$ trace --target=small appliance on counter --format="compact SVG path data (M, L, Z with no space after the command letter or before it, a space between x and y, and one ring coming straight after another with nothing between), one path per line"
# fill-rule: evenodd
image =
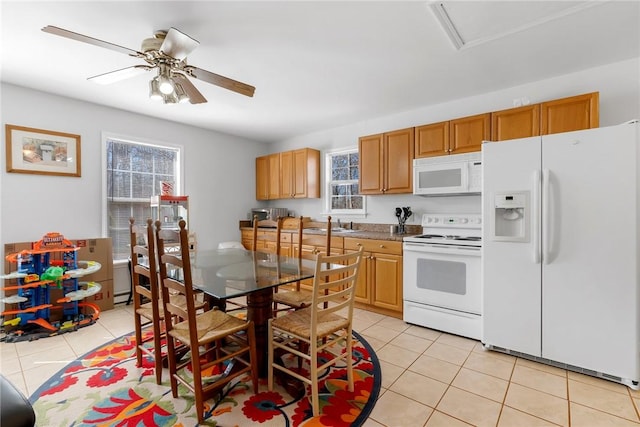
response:
M271 220L275 220L279 217L287 217L289 212L287 208L253 208L250 212L250 218L252 222L254 215L257 215L259 221L268 219Z

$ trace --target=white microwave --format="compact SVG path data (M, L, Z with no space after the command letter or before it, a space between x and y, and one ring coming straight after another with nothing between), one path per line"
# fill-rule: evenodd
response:
M414 159L413 164L413 182L414 194L425 196L441 196L467 194L480 194L482 186L482 169L481 152L468 153L424 158Z

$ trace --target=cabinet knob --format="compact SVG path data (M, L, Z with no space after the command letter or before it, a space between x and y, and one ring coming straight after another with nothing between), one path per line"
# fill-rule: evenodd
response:
M360 243L355 244L359 247L360 247L363 245Z
M381 248L385 248L385 245L382 244L378 246Z

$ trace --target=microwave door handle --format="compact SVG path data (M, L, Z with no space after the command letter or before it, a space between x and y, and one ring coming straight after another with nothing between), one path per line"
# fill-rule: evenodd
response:
M470 162L466 162L466 164L461 168L462 174L462 191L466 192L467 191L469 190L469 181L471 173L471 169L472 163Z

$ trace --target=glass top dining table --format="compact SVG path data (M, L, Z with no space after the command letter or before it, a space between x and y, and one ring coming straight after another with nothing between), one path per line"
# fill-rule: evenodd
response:
M254 322L259 370L259 376L264 379L267 374L268 320L273 316L273 288L314 277L316 261L242 249L213 249L198 251L191 256L193 286L210 297L210 305L216 305L224 309L226 299L246 296L247 320Z
M315 266L315 260L303 259L269 253L252 251L233 248L235 249L215 249L198 251L191 257L193 285L208 295L222 300L244 296L248 296L255 292L311 278L314 276Z

